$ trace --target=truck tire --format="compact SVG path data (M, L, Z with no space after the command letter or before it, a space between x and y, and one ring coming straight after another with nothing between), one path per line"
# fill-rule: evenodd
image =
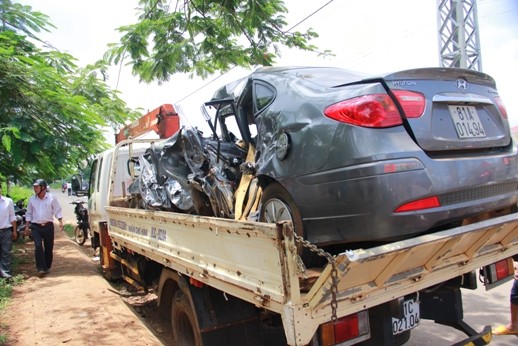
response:
M172 330L176 346L202 346L201 332L198 326L194 310L189 301L187 296L180 290L175 292L172 303L171 316Z
M408 330L399 334L394 337L394 341L397 346L403 345L409 341L411 336L411 330Z

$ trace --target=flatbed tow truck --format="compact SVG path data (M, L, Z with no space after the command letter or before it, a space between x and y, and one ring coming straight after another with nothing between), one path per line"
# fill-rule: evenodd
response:
M132 208L127 204L126 188L132 172L128 165L142 146L150 145L150 140L129 140L120 141L113 150L101 154L93 166L89 204L91 228L94 234L92 245L100 247L103 272L107 279L122 278L143 290L156 289L160 308L170 309L176 345L252 345L269 344L262 335L266 327L281 329L279 344L298 345L396 345L408 341L410 330L419 324L420 319L430 319L463 331L468 337L457 345L485 345L491 341L491 329L489 325L477 332L463 321L461 288L476 288L477 275L480 271L488 288L512 278L513 270L512 256L518 254L518 213L509 213L438 232L366 249L356 249L333 256L295 235L290 222L271 224ZM296 251L301 245L325 258L328 264L318 268L304 268Z

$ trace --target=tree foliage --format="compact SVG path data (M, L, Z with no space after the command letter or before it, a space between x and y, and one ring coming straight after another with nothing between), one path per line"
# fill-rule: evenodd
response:
M83 68L78 68L72 56L48 47L39 48L36 44L39 40L38 33L53 27L46 15L36 11L32 11L31 7L4 0L0 4L0 176L29 181L37 176L50 179L66 175L75 170L91 155L103 149L106 145L102 128L110 124L119 124L137 115L128 109L117 93L109 89L102 78L107 67L102 62Z
M155 81L161 82L169 80L171 75L179 72L204 77L217 71L224 72L235 66L249 67L255 65L272 65L279 54L279 48L283 46L312 51L317 48L308 42L318 36L312 29L305 32L292 32L284 28L287 24L283 14L288 11L281 0L176 0L140 0L140 14L138 23L118 28L123 35L119 43L112 45L104 58L114 64L127 59L132 66L134 75L138 75L142 81L150 82Z

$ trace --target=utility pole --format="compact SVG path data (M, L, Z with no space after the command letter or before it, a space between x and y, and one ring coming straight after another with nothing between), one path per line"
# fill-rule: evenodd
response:
M437 0L438 6L438 22L439 54L440 66L445 67L454 67L482 71L481 54L477 14L476 0Z

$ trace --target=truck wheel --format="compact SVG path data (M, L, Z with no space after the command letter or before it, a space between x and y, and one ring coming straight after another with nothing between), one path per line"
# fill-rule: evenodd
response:
M82 246L85 242L86 241L86 237L84 232L82 228L80 226L76 226L75 230L74 231L75 241L76 241L78 245Z
M186 295L179 289L174 295L172 305L172 313L171 318L173 335L176 346L202 346L201 337L201 333L197 324L195 313Z
M407 331L401 333L395 336L394 339L395 345L399 346L404 344L410 340L411 334L411 330L407 330Z

